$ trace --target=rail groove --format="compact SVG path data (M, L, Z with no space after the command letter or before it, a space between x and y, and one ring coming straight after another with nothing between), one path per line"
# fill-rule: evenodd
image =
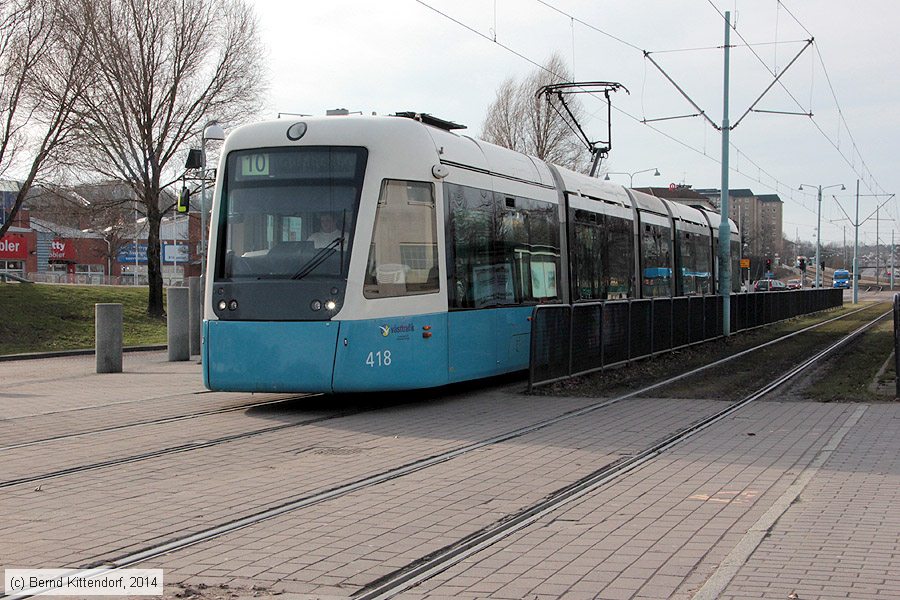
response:
M668 437L649 448L604 467L555 492L537 504L522 509L514 515L479 531L362 588L353 596L358 600L371 600L391 597L435 575L533 522L545 514L577 499L639 467L656 456L702 431L780 386L804 369L854 338L886 316L887 312L863 325L746 398ZM821 322L730 356L620 396L563 413L554 417L373 475L295 499L273 507L185 536L173 538L115 558L100 558L70 572L74 575L84 569L99 569L104 572L127 567L258 524L264 521L440 464L481 448L510 440L595 411L654 390L736 359L750 353L855 314L868 308L864 307ZM228 441L306 424L310 422L283 425L228 437ZM1 600L18 600L30 597L35 594L0 595ZM336 415L312 420L316 422L346 415ZM190 444L175 452L195 449ZM109 465L99 464L90 468Z
M366 586L352 596L357 600L386 600L448 569L454 565L526 527L550 513L639 468L671 448L693 437L751 403L765 396L810 366L853 339L891 313L887 312L857 329L739 401L677 432L640 452L605 466L551 494L543 500L512 515L441 549Z
M321 394L304 394L279 399L263 401L223 408L200 411L183 415L177 415L122 424L85 431L57 435L30 441L0 446L0 452L30 446L67 439L92 435L141 426L171 423L201 417L238 411L287 402L306 397L316 396Z

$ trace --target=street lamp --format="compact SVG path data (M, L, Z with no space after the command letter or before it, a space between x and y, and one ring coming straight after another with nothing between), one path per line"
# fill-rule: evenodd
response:
M802 191L804 185L817 188L817 200L818 204L817 219L817 236L815 265L815 286L818 290L820 286L820 250L821 228L821 214L822 190L840 186L841 191L843 191L847 188L842 184L835 184L827 186L813 186L809 184L801 184L798 189Z
M102 232L91 228L84 229L80 230L84 233L92 233L101 235L101 239L103 239L107 246L107 277L109 281L112 275L111 270L111 264L112 256L110 239L108 237L110 230L111 232L112 227L107 227Z
M604 178L605 181L610 181L609 175L613 174L618 175L627 175L630 179L630 183L629 187L633 189L633 178L635 175L651 171L654 171L653 175L659 177L660 173L658 169L654 167L633 172L607 172Z
M207 123L202 133L201 140L202 161L201 172L201 237L200 242L201 264L201 280L205 277L208 233L207 235L207 215L208 211L206 187L208 172L206 160L206 144L207 140L225 140L225 132L219 124L214 120Z
M871 196L875 197L888 196L886 200L876 207L876 211L871 214L864 220L860 222L859 215L859 197L860 199L859 188L860 182L857 178L856 191L856 197L855 220L850 218L835 196L833 196L838 206L844 214L849 222L854 226L854 247L852 268L853 278L853 304L858 304L858 282L859 278L858 263L859 235L859 227L877 214L878 209L894 198L895 194L891 193L873 194L865 194L861 196Z

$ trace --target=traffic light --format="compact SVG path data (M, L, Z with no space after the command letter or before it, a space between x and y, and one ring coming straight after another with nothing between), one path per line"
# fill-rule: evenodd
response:
M820 270L824 271L825 269L825 262L823 259L820 263Z
M772 261L771 259L767 258L765 262L766 266L766 271L771 271Z
M197 169L202 168L203 164L203 155L201 149L190 149L186 161L185 165L185 169Z
M805 271L806 269L806 262L805 258L801 258L799 261L799 266L800 270Z
M186 188L182 188L178 196L177 203L177 213L188 213L190 206L190 191Z

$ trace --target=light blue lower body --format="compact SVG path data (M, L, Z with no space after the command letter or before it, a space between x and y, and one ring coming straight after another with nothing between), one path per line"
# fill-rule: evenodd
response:
M398 390L434 387L526 369L529 361L531 307L516 307L354 321L299 322L204 321L203 366L204 384L208 389L222 391L288 392L321 392L330 393Z

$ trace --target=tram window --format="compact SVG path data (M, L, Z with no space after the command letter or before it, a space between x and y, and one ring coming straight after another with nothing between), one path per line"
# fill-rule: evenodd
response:
M559 293L559 228L556 206L551 203L497 193L472 187L446 184L445 189L450 211L449 224L448 253L451 258L450 305L454 308L482 308L534 303L556 299Z
M613 217L607 217L607 224L609 263L609 276L608 299L617 299L634 297L634 244L633 221L628 219Z
M679 278L676 292L680 295L702 295L711 293L710 241L708 236L682 231L678 231L679 243Z
M574 242L572 252L572 269L574 296L575 300L598 300L627 298L632 296L633 234L631 221L618 217L578 210L574 220Z
M446 183L445 192L450 211L450 228L449 248L452 258L452 277L450 285L451 305L458 308L474 308L505 299L515 299L512 287L511 267L507 269L502 260L494 261L496 230L492 191Z
M363 148L340 148L312 147L238 151L230 153L227 160L225 184L220 213L223 217L214 233L218 238L215 272L217 278L228 280L282 279L287 280L345 278L349 263L357 208L367 153Z
M671 296L671 277L669 227L651 224L644 224L641 236L642 270L642 287L643 297L662 297Z
M741 249L740 240L731 240L731 278L732 292L741 292L741 271L740 267Z
M364 295L368 298L385 298L438 292L439 287L435 203L433 185L427 182L384 180L378 202L364 285Z

